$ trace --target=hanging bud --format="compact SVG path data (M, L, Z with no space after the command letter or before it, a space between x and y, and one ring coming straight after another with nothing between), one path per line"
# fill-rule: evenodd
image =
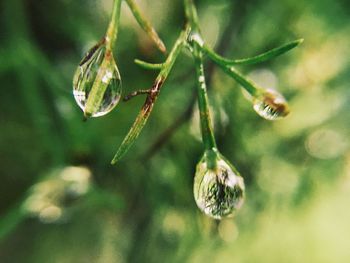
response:
M113 57L112 52L106 49L105 41L103 40L96 45L88 52L80 63L75 73L73 80L73 91L74 97L78 105L84 112L85 117L97 117L105 115L109 112L116 106L120 99L122 90L120 73Z
M219 154L216 160L216 167L212 169L208 167L207 156L205 155L197 165L194 181L194 197L198 207L202 211L207 215L216 219L232 216L234 212L240 208L243 203L244 197L244 183L243 179L231 164L227 161Z
M254 96L252 101L254 110L262 117L268 120L275 120L280 119L288 115L290 111L289 112L289 107L285 99L281 94L276 91L272 90L266 90L255 97Z

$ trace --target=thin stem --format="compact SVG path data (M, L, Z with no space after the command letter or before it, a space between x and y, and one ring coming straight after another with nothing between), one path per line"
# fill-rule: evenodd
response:
M209 105L206 85L205 81L204 70L202 60L202 56L201 52L196 49L199 49L195 47L194 56L196 72L196 76L198 81L197 83L198 103L200 114L200 122L203 142L206 150L210 150L216 148L216 144L213 132L212 123L209 110Z
M214 169L216 166L217 148L212 125L211 117L210 115L208 98L204 72L202 51L200 47L202 44L202 39L200 35L200 31L196 9L193 0L184 0L186 16L189 23L193 31L192 38L190 44L192 47L192 53L194 58L196 71L197 83L198 103L200 114L200 122L201 128L202 138L204 145L209 169Z
M304 41L301 39L294 41L282 46L271 50L254 57L245 59L231 60L222 57L215 52L206 45L199 43L201 45L198 45L202 52L206 54L213 61L222 68L222 70L234 79L252 96L256 96L264 92L264 89L258 86L258 85L235 69L232 65L235 64L250 64L259 63L282 54L302 43ZM197 40L194 37L193 40Z
M253 82L253 81L246 77L234 68L233 66L227 65L225 61L220 58L222 57L219 56L214 52L209 49L208 49L206 45L202 45L199 43L197 45L200 50L208 55L211 59L213 61L226 73L238 82L250 95L255 96L263 91L263 89Z
M203 45L202 49L205 54L206 54L212 59L216 61L219 61L224 64L228 66L231 65L246 65L260 63L271 59L281 55L287 52L296 47L303 42L303 39L299 39L294 41L293 41L276 48L272 49L268 51L255 56L249 58L237 59L228 59L223 57L219 55L214 51L207 45Z
M142 160L148 160L161 149L164 145L168 143L174 134L192 115L194 108L194 104L197 98L197 92L195 89L188 103L183 112L173 120L169 127L165 129L145 152L143 155ZM246 14L245 12L241 12L240 10L247 10L245 6L250 4L249 0L240 2L243 6L240 8L234 8L229 14L228 21L224 28L223 33L219 41L217 46L217 50L219 54L225 54L227 50L231 47L232 39L236 34L233 33L240 29L240 25ZM206 83L210 85L206 88L209 90L211 88L210 83L212 83L214 71L214 63L212 60L208 60L208 65L206 69Z
M150 89L146 89L148 90L140 90L134 91L130 93L123 98L123 101L126 102L135 97L139 95L149 94L150 93Z
M242 74L233 67L218 64L223 70L225 72L235 80L252 96L257 96L258 94L263 92L263 88L260 87L251 80Z
M193 31L196 31L198 34L200 30L197 12L193 0L184 0L185 12L186 17Z
M134 60L135 64L136 64L145 69L152 70L160 70L163 66L163 64L161 63L150 63L137 59Z
M119 23L121 4L122 0L114 0L113 9L111 18L106 34L106 42L107 50L113 50L114 45L116 41L117 37Z

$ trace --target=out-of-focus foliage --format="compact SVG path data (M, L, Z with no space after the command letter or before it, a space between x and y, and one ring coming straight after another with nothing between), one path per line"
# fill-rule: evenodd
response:
M290 102L292 113L282 121L271 123L257 116L234 81L216 68L209 84L211 102L215 116L215 129L220 150L238 169L245 179L247 190L246 204L235 218L216 222L204 216L196 207L192 192L193 175L203 147L198 139L198 117L189 118L154 154L144 156L148 148L188 105L193 92L194 75L190 57L185 52L177 63L157 102L149 122L135 145L124 159L114 167L109 165L111 157L132 123L142 103L141 97L119 105L109 116L82 123L82 114L72 98L72 75L82 56L105 32L112 4L111 0L60 0L54 1L2 0L0 8L0 262L104 262L350 262L350 140L350 48L350 3L344 0L278 1L239 0L197 1L203 34L209 44L216 48L224 41L224 56L236 58L254 55L297 38L305 38L303 45L284 56L262 64L241 68L263 87L278 88ZM156 62L164 60L150 40L138 27L128 9L123 4L120 34L115 52L126 93L141 88L149 88L156 73L140 69L133 62L134 57ZM139 2L169 48L183 25L183 1L157 1L145 0ZM34 193L40 196L53 191L63 199L41 217L22 207ZM70 188L63 182L66 169L75 169L79 181L75 187L90 186L79 198L64 199Z

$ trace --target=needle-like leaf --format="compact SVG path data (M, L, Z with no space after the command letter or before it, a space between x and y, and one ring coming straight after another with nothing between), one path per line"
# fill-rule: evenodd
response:
M142 29L146 32L156 45L159 50L164 53L166 53L166 48L163 42L160 38L148 19L144 16L140 9L134 1L135 0L126 0L127 3L135 18Z
M203 52L207 54L209 58L217 62L222 63L229 66L230 65L243 65L254 64L266 61L273 58L283 54L294 48L303 42L303 39L299 39L288 43L279 47L273 49L266 52L253 57L240 59L233 59L235 60L225 58L219 55L209 47L207 45L203 45L202 48Z
M159 95L162 86L174 64L179 54L182 49L189 34L190 29L187 26L181 33L178 38L167 58L160 71L153 85L148 94L143 106L136 119L133 125L124 139L116 154L110 164L115 164L126 153L137 138L145 125L152 110L155 102Z

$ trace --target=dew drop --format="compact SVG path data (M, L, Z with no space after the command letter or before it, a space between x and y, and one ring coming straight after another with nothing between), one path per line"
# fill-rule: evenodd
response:
M235 211L239 209L243 203L244 197L244 183L243 179L239 174L228 162L223 159L218 159L216 169L210 169L207 167L206 158L204 157L197 166L194 182L194 197L199 209L209 216L216 219L221 219L224 217L229 217L233 215Z
M198 32L192 32L189 36L189 41L191 42L195 42L200 46L202 47L204 45L204 41Z
M79 106L88 116L95 117L103 116L111 111L118 103L120 99L122 89L120 73L116 64L112 56L108 58L112 61L104 68L100 66L106 58L106 48L103 43L99 43L88 52L79 65L75 73L73 80L73 94L76 101ZM86 104L95 81L98 74L102 74L100 86L104 89L102 100L97 102L97 107L94 107L93 112L89 113L86 112Z
M284 97L279 93L275 91L269 90L253 98L253 107L257 114L264 118L268 120L277 120L282 118L288 115L289 113L289 107Z

